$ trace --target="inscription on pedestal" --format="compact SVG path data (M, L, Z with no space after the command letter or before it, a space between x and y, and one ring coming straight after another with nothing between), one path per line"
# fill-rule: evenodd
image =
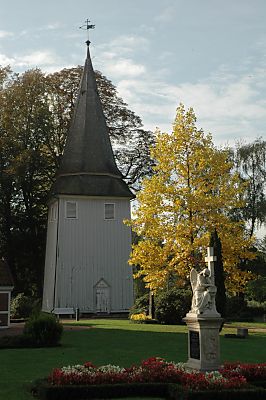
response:
M200 360L200 345L199 332L195 331L189 331L190 352L190 358L196 359Z

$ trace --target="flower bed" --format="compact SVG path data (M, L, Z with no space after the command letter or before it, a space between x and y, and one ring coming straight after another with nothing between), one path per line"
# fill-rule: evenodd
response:
M156 321L149 316L143 313L138 313L140 314L132 314L130 317L130 321L136 323L154 323L158 322Z
M266 380L266 364L249 364L227 363L218 371L208 372L188 371L183 363L168 362L161 358L153 357L143 361L138 365L133 365L127 369L113 365L95 366L90 362L80 365L68 366L54 369L46 381L35 385L35 391L40 398L50 400L69 399L105 398L139 396L143 397L156 396L178 399L194 400L205 399L225 400L242 399L266 399L266 391L263 387ZM253 387L250 383L261 381L260 387Z
M236 372L245 377L248 382L251 382L266 381L266 363L254 364L245 364L237 362L235 363L230 363L226 362L221 370L223 374L234 372Z
M77 365L54 369L48 378L48 382L53 385L59 386L64 385L92 385L107 384L130 383L151 383L155 382L168 383L176 383L181 384L184 388L196 390L217 389L235 389L247 385L247 379L234 369L227 369L225 374L219 371L204 373L195 371L191 372L186 371L184 364L180 363L168 362L160 358L154 357L143 361L139 366L134 365L129 368L122 368L118 366L108 365L97 367L90 362L88 362L83 365Z
M266 363L252 364L246 364L237 362L235 363L225 363L222 370L221 371L225 377L228 371L231 375L232 372L236 372L238 373L245 378L247 382L253 385L258 386L265 388L266 388Z

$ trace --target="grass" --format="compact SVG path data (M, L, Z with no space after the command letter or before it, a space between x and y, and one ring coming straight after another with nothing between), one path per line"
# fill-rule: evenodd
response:
M229 326L234 327L239 327L244 326L248 328L262 328L266 329L266 322L231 322L227 324L228 328Z
M159 356L171 361L187 361L187 330L185 326L180 326L133 324L126 320L98 320L79 321L80 325L92 326L92 329L77 331L64 331L62 345L56 348L0 350L0 398L7 400L32 400L31 396L26 390L31 381L48 375L52 368L70 364L82 363L86 361L91 361L97 365L110 363L125 366L139 362L143 359L152 356ZM248 339L242 340L224 338L224 333L230 333L236 330L233 324L229 329L223 330L221 337L221 355L222 361L265 362L266 356L266 331L257 333L251 333ZM69 325L76 323L68 321ZM236 326L243 325L247 324L236 324ZM266 324L262 325L266 328Z

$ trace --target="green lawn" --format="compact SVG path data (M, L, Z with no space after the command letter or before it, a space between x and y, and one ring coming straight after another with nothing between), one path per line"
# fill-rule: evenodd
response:
M92 325L92 329L80 331L64 331L62 346L57 348L37 349L20 349L0 350L0 399L11 400L28 400L32 399L27 390L27 386L32 380L46 376L52 368L70 364L80 363L91 361L97 365L111 363L123 366L128 366L133 363L139 363L142 359L152 356L159 356L171 361L187 361L187 331L185 326L173 326L133 324L126 320L90 320L79 324ZM221 337L221 360L237 360L245 362L266 362L266 331L258 333L251 333L248 339L244 340L230 339L225 339L222 334L235 331L233 327L223 330Z

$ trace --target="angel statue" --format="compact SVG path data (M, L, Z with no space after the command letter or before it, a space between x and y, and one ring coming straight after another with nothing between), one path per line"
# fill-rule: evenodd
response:
M207 267L199 273L197 273L196 269L192 268L190 275L190 279L193 292L192 304L191 311L192 313L201 314L208 311L209 312L217 314L215 302L215 297L217 289L215 285L211 281L210 271Z

